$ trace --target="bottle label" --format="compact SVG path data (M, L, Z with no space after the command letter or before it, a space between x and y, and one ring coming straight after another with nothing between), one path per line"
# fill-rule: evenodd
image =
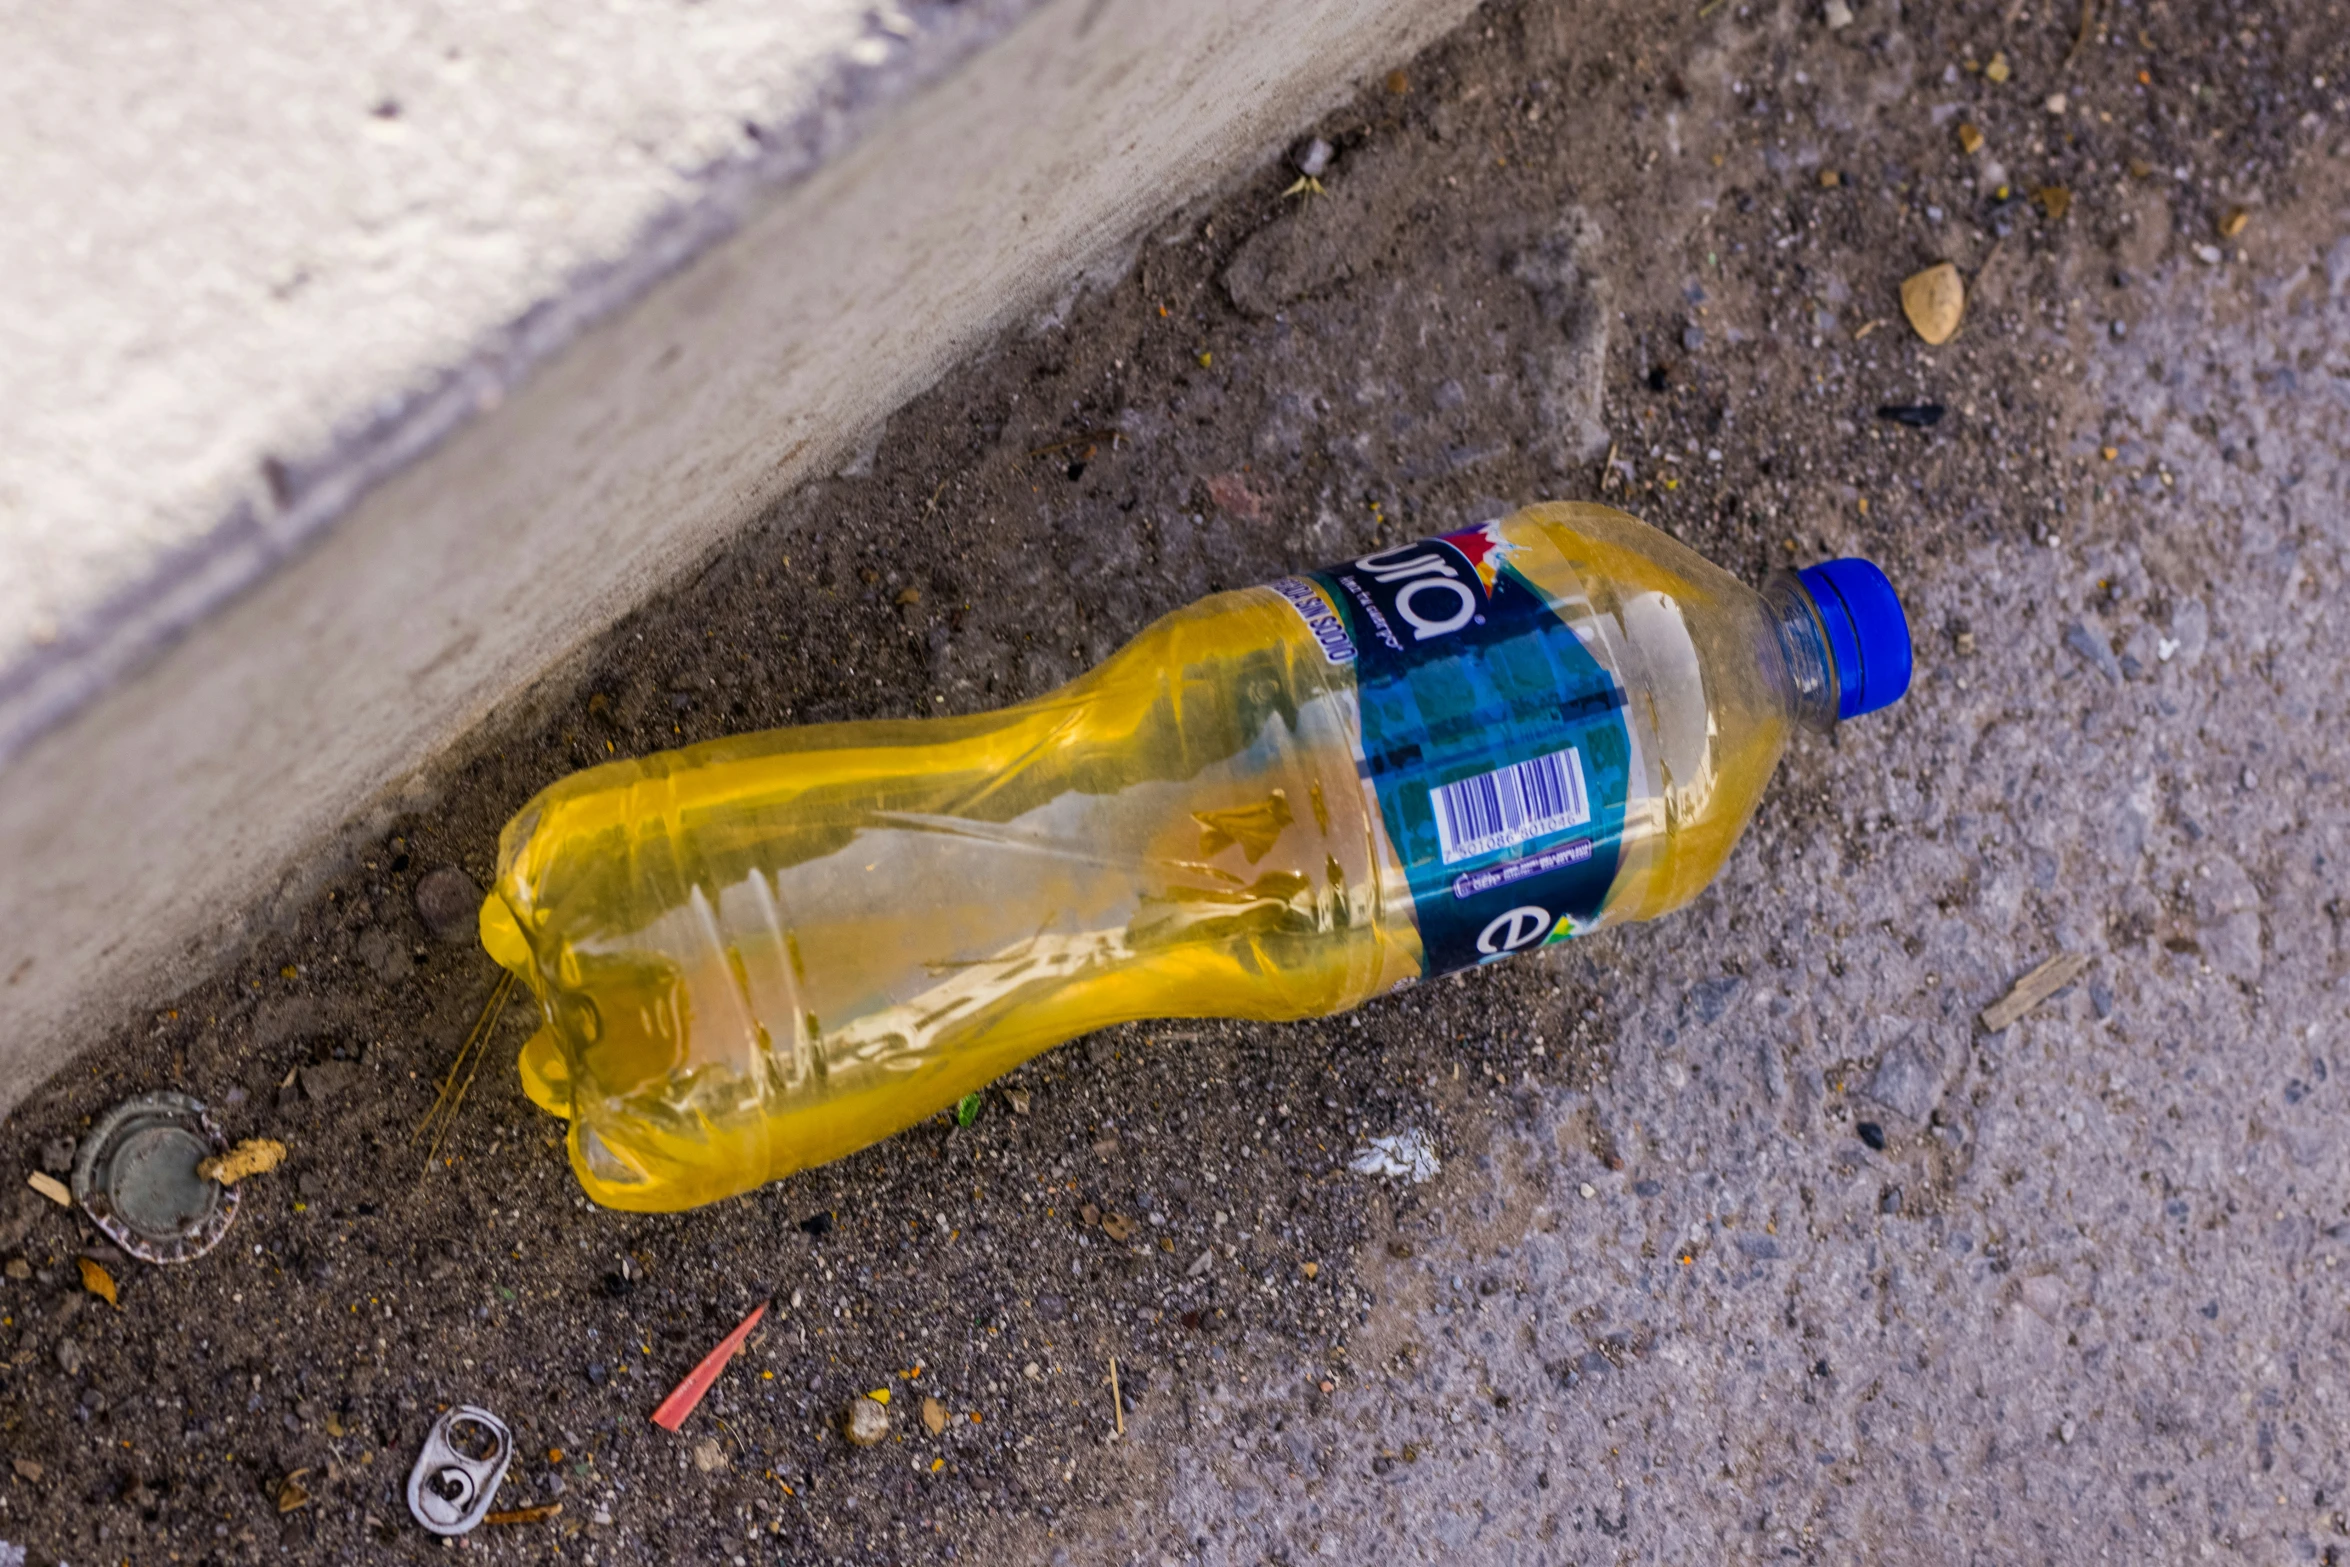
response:
M1408 872L1428 975L1466 968L1572 935L1595 924L1616 873L1631 763L1622 689L1533 585L1510 565L1499 523L1489 523L1273 584L1307 624L1329 663L1353 665L1360 711L1363 771L1373 785L1390 839Z

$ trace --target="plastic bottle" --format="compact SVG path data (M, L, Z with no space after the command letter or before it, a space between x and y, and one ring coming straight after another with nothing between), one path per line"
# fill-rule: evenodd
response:
M1340 1012L1416 979L1678 908L1709 883L1739 837L1793 732L1884 706L1907 689L1911 653L1900 604L1876 567L1851 559L1778 576L1760 594L1638 520L1601 506L1553 504L1270 586L1215 595L1159 620L1098 669L1035 701L975 716L821 725L741 736L587 770L546 789L509 824L480 926L485 947L536 994L546 1024L523 1050L523 1081L536 1103L570 1119L570 1158L588 1194L614 1208L666 1211L706 1202L846 1154L940 1110L1032 1055L1101 1026L1154 1017L1301 1018Z

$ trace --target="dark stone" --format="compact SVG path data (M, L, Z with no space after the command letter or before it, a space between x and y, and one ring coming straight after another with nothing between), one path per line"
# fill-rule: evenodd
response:
M1725 976L1703 981L1691 987L1688 999L1690 1007L1700 1022L1710 1024L1718 1021L1744 987L1744 980L1736 976Z
M432 935L443 942L470 944L478 939L478 913L484 896L481 888L461 868L446 865L421 876L413 893L417 912Z
M808 1235L820 1237L829 1234L833 1228L833 1219L829 1213L817 1213L799 1221L799 1228Z
M1932 1036L1920 1029L1886 1051L1866 1090L1870 1098L1913 1122L1924 1122L1945 1091L1948 1072L1941 1050Z
M1946 411L1944 405L1933 403L1879 406L1877 416L1881 419L1912 428L1931 428L1940 422Z
M1855 1131L1860 1140L1873 1150L1882 1151L1886 1146L1886 1137L1881 1124L1864 1121L1856 1124Z

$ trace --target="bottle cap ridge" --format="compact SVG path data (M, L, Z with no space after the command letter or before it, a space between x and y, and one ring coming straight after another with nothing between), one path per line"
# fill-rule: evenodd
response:
M1838 719L1847 719L1891 705L1908 690L1913 668L1912 643L1904 611L1888 579L1874 563L1860 558L1840 558L1804 568L1797 574L1818 609L1838 681Z

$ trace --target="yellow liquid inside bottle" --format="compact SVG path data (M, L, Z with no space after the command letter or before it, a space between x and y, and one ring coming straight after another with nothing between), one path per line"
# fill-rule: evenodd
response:
M523 1051L522 1077L534 1102L570 1119L569 1154L588 1194L618 1209L675 1210L736 1193L855 1150L936 1112L1041 1050L1107 1025L1155 1017L1301 1018L1344 1011L1422 973L1411 891L1362 772L1352 667L1331 664L1287 601L1263 588L1217 595L1159 620L1098 669L1036 701L972 717L818 725L731 738L584 771L545 790L509 824L481 922L485 947L536 995L546 1024ZM1495 524L1512 560L1624 689L1634 768L1616 876L1596 924L1653 918L1683 904L1711 880L1746 824L1799 716L1818 713L1819 674L1791 663L1778 608L1676 542L1607 507L1544 504Z

